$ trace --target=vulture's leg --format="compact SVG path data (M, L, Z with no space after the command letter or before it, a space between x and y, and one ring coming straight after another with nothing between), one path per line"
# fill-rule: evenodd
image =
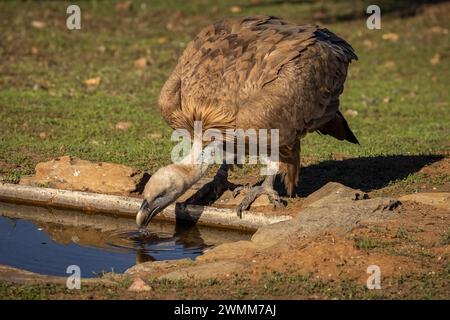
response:
M201 188L193 195L188 199L186 201L187 204L208 205L212 203L218 199L225 191L229 190L233 192L233 196L235 196L235 191L239 186L228 181L228 172L232 165L227 164L223 163L220 167L212 181L206 184Z
M268 175L260 186L253 186L250 190L245 196L241 203L240 203L236 209L236 212L239 217L242 218L242 211L247 210L254 201L260 196L264 194L268 196L270 202L276 207L280 207L284 206L284 204L277 192L273 187L276 175Z

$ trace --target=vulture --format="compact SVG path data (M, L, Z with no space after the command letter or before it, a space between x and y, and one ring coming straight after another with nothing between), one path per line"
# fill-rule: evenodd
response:
M267 195L271 203L277 207L283 203L274 187L274 182L277 175L282 179L287 194L291 196L299 180L300 154L300 139L310 132L316 132L354 143L359 143L339 109L339 97L343 91L349 63L358 58L350 44L325 28L315 25L298 25L273 16L252 16L243 18L226 18L202 29L184 50L174 70L162 88L158 102L162 116L173 129L186 129L192 136L195 121L201 121L203 130L214 129L224 132L228 129L278 129L279 157L276 174L266 175L262 184L251 187L236 210L239 217L256 198L263 194ZM146 184L143 194L144 200L136 216L136 221L139 227L146 227L152 218L173 202L202 177L206 174L209 164L193 162L191 155L177 163L173 163L157 170ZM194 202L212 194L220 194L229 189L236 195L243 188L228 182L228 171L234 164L223 163L212 181L205 185Z

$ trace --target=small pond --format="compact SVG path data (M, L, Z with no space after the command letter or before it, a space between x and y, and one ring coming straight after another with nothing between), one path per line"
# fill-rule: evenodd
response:
M185 258L194 259L208 249L221 243L249 239L251 235L247 233L195 226L177 225L169 223L152 223L145 232L139 232L135 226L133 219L89 214L68 210L61 210L6 203L0 203L0 264L48 275L67 276L66 270L69 265L76 265L80 267L82 277L96 277L105 272L113 271L119 273L138 263L149 261L181 259Z

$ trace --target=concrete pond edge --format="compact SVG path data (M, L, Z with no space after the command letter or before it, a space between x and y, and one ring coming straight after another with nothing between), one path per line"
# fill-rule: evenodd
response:
M132 197L102 194L87 192L38 187L4 183L0 183L0 201L20 203L25 203L33 205L79 210L92 213L101 213L110 215L130 218L134 218L137 211L142 203L142 199ZM287 215L265 214L248 211L244 211L242 219L239 219L234 211L230 209L204 206L176 204L168 207L155 218L156 221L185 222L212 227L216 227L247 231L255 231L263 226L291 219L293 217Z

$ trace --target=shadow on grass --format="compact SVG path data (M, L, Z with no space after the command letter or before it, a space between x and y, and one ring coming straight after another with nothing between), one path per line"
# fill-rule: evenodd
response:
M418 155L393 155L391 156L384 156L353 158L352 159L323 161L317 164L302 168L300 174L300 183L294 192L298 196L305 197L317 190L329 182L334 181L353 188L368 192L386 187L389 183L406 178L409 175L418 171L425 166L445 158L443 156L437 155L422 156ZM277 180L277 189L281 191L282 187Z

